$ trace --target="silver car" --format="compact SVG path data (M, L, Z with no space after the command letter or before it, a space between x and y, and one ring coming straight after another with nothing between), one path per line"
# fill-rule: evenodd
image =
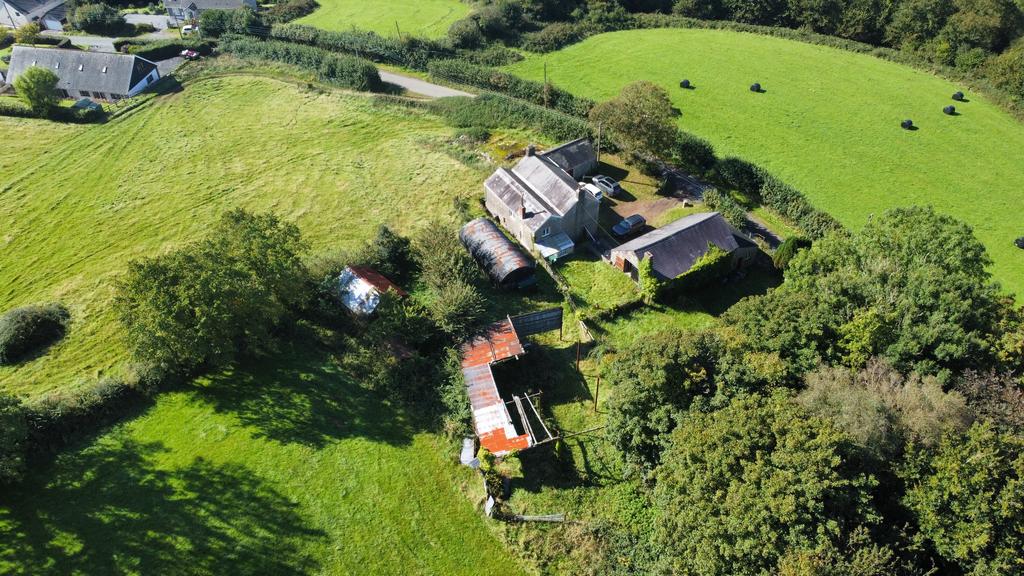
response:
M603 191L608 197L614 198L622 191L622 187L617 181L610 177L603 175L597 175L592 178L593 184Z

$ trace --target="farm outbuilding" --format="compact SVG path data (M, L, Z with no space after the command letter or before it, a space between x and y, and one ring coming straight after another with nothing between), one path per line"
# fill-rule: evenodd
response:
M638 280L638 271L641 261L646 258L652 258L652 270L655 276L662 280L671 280L688 272L698 260L708 253L709 246L714 245L732 255L737 266L748 264L754 260L758 250L757 246L732 228L719 212L711 212L690 215L619 246L611 250L611 259L614 266Z
M343 270L338 279L338 294L343 304L354 314L361 316L368 316L374 312L379 304L382 294L392 291L403 298L407 295L404 291L380 273L370 268L362 266L349 266Z
M485 218L478 218L464 225L460 232L460 239L472 256L486 272L493 282L502 287L523 287L535 283L535 262L528 256L491 221Z
M581 138L561 145L541 153L541 157L548 159L575 179L581 180L595 169L597 164L597 159L593 145L589 138Z

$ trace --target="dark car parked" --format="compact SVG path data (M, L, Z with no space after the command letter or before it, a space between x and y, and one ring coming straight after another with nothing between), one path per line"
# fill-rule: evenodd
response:
M644 217L640 215L632 215L625 218L614 226L613 225L612 231L615 235L621 237L626 236L641 229L646 223L646 221Z
M609 197L617 197L622 191L622 187L617 181L610 177L602 175L593 176L592 182Z

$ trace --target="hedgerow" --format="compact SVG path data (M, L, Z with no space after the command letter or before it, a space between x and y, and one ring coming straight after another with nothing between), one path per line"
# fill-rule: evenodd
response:
M331 84L362 91L380 91L383 85L376 67L366 60L305 45L273 40L260 40L255 38L233 35L226 35L221 39L220 50L237 56L275 61L297 66L315 72L320 80Z
M445 81L472 86L482 89L497 92L538 105L544 106L577 117L586 117L595 105L594 101L576 96L564 90L538 82L525 80L514 75L491 68L476 65L460 60L449 59L432 61L427 68L431 75Z
M542 107L530 105L510 97L498 94L485 94L475 98L447 98L434 101L426 106L434 113L443 117L453 126L459 128L477 127L491 129L502 127L512 127L536 130L551 138L559 140L570 140L587 136L593 136L593 130L590 124L583 120L571 117Z
M373 32L356 30L340 32L331 32L304 25L273 25L269 38L313 46L326 50L351 54L376 62L400 65L419 70L426 70L430 60L441 58L456 58L456 52L446 43L414 37L405 37L401 39L386 38Z

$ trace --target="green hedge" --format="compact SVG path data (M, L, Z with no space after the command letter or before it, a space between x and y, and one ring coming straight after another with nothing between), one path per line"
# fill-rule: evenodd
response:
M25 118L33 118L37 116L28 105L16 100L2 99L0 102L0 116L18 117Z
M703 200L708 207L720 212L727 221L735 227L741 229L745 226L747 221L746 210L728 194L715 189L711 189L704 192Z
M585 98L578 97L564 90L549 85L546 91L543 83L528 80L491 68L476 65L460 60L449 59L430 62L427 68L430 74L438 79L500 93L537 105L546 105L552 109L581 118L586 118L596 102Z
M315 72L320 80L327 83L362 91L380 91L383 85L376 67L371 63L360 58L336 53L310 46L275 40L261 40L250 37L228 35L222 38L219 48L224 52L233 54L240 57L264 59L293 65Z
M312 46L330 51L347 53L376 62L399 65L418 70L426 70L430 60L441 58L456 58L456 52L446 43L414 37L405 37L401 39L383 37L373 32L356 30L341 32L330 32L309 26L289 24L273 26L270 33L270 39L280 40Z
M62 338L66 332L70 317L68 310L60 304L50 304L43 306L27 306L11 310L0 317L0 365L17 363Z
M94 433L122 418L130 409L143 403L147 397L140 388L118 378L105 378L92 385L70 391L49 394L25 406L25 414L28 427L28 440L26 448L29 456L51 453L81 438Z
M426 104L426 108L434 113L443 117L452 125L458 128L469 128L476 127L490 129L509 127L536 130L549 137L558 140L571 140L586 136L593 136L593 129L586 121L536 106L499 94L485 94L475 98L464 97L439 99Z
M672 299L702 289L723 278L732 270L732 257L730 253L723 250L714 245L709 245L709 251L698 260L690 270L677 278L660 282L657 292L659 299Z
M155 42L144 42L122 41L115 42L115 50L138 56L153 61L159 61L179 56L183 50L193 50L204 56L212 55L215 44L211 41L193 40L179 40L175 39Z

